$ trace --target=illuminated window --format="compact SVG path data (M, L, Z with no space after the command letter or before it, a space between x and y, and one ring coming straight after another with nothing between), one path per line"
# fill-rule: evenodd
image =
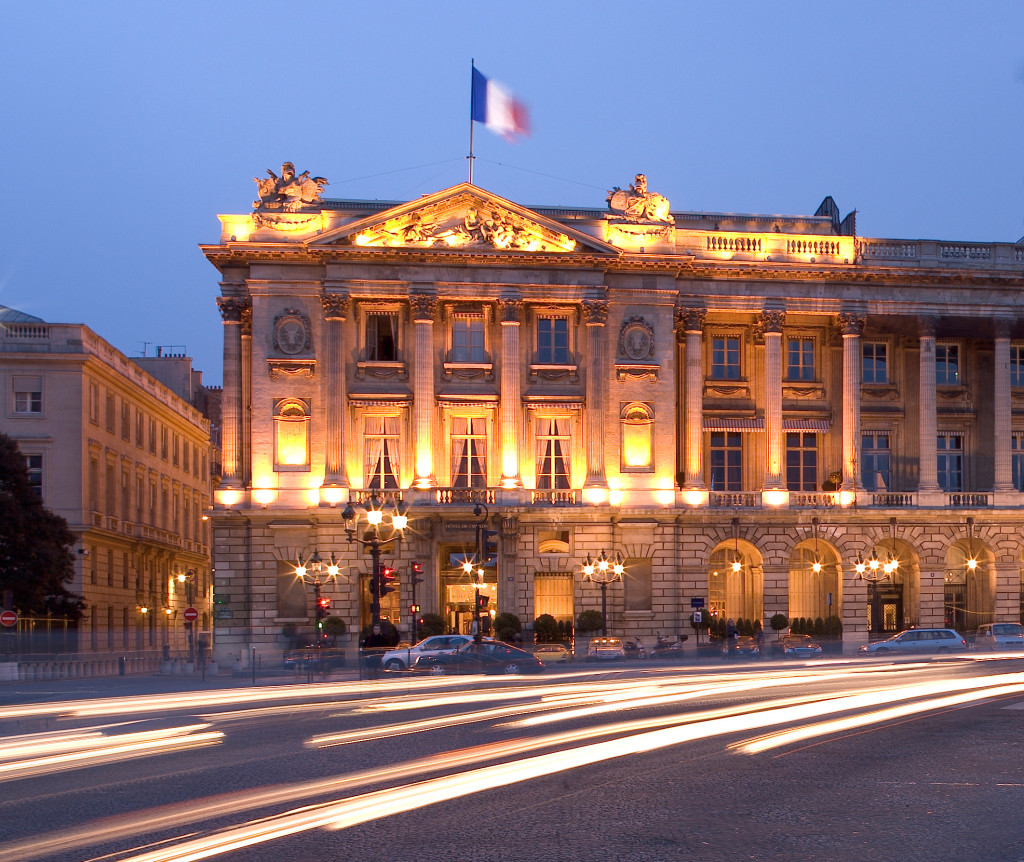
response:
M1020 345L1011 345L1010 350L1010 383L1011 387L1019 388L1024 387L1024 346Z
M880 342L867 342L862 345L862 382L866 384L878 384L887 383L889 378L887 364L887 344Z
M792 381L814 381L815 375L814 338L789 338L787 344L787 380Z
M963 436L958 434L938 434L937 439L937 464L938 480L941 490L948 492L959 492L963 490Z
M42 376L13 376L14 412L18 414L41 414L43 410Z
M861 470L862 482L866 490L884 492L891 488L890 470L891 462L890 435L886 433L866 433L862 435L861 454Z
M310 412L308 402L300 399L281 399L275 405L274 423L275 433L275 471L299 471L308 470L310 465L309 444L309 426Z
M569 320L567 316L542 315L537 318L537 343L536 360L537 364L566 365L571 364L569 328Z
M740 432L712 432L710 439L710 468L711 490L724 491L742 491L742 440Z
M815 434L804 432L792 432L786 434L786 465L787 487L790 491L812 492L817 490L817 440Z
M624 407L620 415L621 447L621 470L634 472L653 470L653 410L648 404L632 403Z
M537 535L537 547L538 553L545 554L557 554L564 555L571 553L570 538L570 533L566 530L548 531L542 530L538 530Z
M450 362L483 363L487 358L485 343L485 330L483 314L467 314L457 313L452 322Z
M452 427L450 440L451 452L451 485L456 488L487 488L487 421L485 417L452 417Z
M383 311L369 311L366 316L366 327L364 351L366 361L375 362L393 362L398 361L398 347L399 317L397 312Z
M364 427L364 445L365 487L376 489L394 489L399 487L400 463L399 447L400 439L400 416L366 416Z
M711 378L718 380L740 380L740 339L736 337L714 337L712 341Z
M1024 491L1024 432L1014 432L1011 436L1011 452L1013 484L1016 490L1020 491Z
M574 616L574 581L572 572L534 572L534 617L546 614L552 616L557 621L563 623L572 623Z
M959 385L961 380L960 371L960 359L959 346L954 344L939 344L935 346L936 385Z
M570 420L566 418L538 418L537 423L537 489L570 489Z

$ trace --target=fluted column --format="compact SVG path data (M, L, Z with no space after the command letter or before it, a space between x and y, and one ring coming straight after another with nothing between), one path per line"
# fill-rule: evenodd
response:
M919 318L920 341L919 382L919 492L938 492L937 465L936 367L935 344L935 320L929 317Z
M325 365L324 380L326 407L325 452L325 467L324 488L344 488L348 486L344 463L345 385L346 377L343 350L343 325L350 310L350 299L348 293L324 293L321 298L325 324Z
M587 477L584 487L606 487L604 429L606 420L605 397L605 328L609 307L608 300L588 300L583 302L583 312L587 335L588 350L587 354L585 432L587 447Z
M684 476L683 489L705 490L703 448L703 386L704 382L702 336L706 313L705 309L680 306L675 309L677 340L683 341L685 350L684 435L685 445L682 461Z
M434 359L433 341L434 333L434 318L437 306L437 296L432 293L413 293L410 298L415 328L414 404L415 483L418 488L435 487L437 483L434 473L434 426L435 410Z
M780 490L786 487L784 479L782 419L782 328L785 320L786 312L780 309L764 309L760 321L763 328L765 351L765 413L766 469L762 490Z
M222 459L222 487L242 488L242 479L240 465L240 434L242 422L241 339L242 314L247 304L246 298L237 296L221 296L217 300L224 326L224 373L222 403L222 437L221 441Z
M252 322L253 310L250 302L242 311L241 328L241 426L239 438L241 481L243 487L251 487L252 479L252 364Z
M1013 490L1012 471L1012 459L1010 446L1011 434L1010 336L1011 321L1004 319L995 320L996 334L994 343L993 430L994 473L994 491L1005 492Z
M500 429L502 477L501 482L503 488L520 487L521 411L521 379L520 360L521 300L517 298L501 299L498 304L501 330L501 364Z
M843 381L842 386L843 408L842 459L842 478L841 491L854 494L862 488L860 473L860 422L861 338L866 318L850 313L840 313L838 318L843 340Z

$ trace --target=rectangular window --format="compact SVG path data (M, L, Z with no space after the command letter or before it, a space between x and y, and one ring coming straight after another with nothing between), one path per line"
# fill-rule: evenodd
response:
M105 411L106 417L106 430L110 433L115 433L115 413L116 407L114 394L108 391L106 394L106 407Z
M163 460L168 460L168 430L166 426L161 426L160 431L160 453Z
M482 315L459 315L452 321L452 339L451 362L482 363L486 361L484 329L484 321Z
M935 348L936 385L960 385L960 367L959 346L950 344L937 344Z
M13 376L14 412L20 414L39 414L43 413L42 376Z
M710 444L710 470L711 490L722 491L742 491L742 449L741 434L737 432L712 432Z
M1010 350L1010 383L1011 387L1019 388L1024 387L1024 346L1018 345L1011 345Z
M537 360L538 364L567 365L571 364L569 345L569 319L564 316L540 316L537 321Z
M156 424L155 420L151 418L149 421L149 450L151 454L156 454L157 449L156 446Z
M963 436L958 434L938 434L937 439L937 463L938 481L942 490L946 492L959 492L963 490Z
M538 418L537 423L537 489L570 489L570 420L566 418Z
M867 342L862 345L862 382L866 384L877 384L888 383L889 379L887 364L887 343L873 342Z
M485 417L453 417L451 440L452 488L485 488L487 484L486 456L487 442Z
M145 427L145 414L140 410L136 410L136 422L135 445L140 449L144 447Z
M92 423L96 424L99 420L99 391L98 386L94 383L90 381L89 388L89 418Z
M399 489L400 463L400 428L401 418L397 416L366 416L364 427L364 445L365 487L373 489Z
M130 413L130 404L126 401L122 399L121 406L121 436L123 440L129 440L131 432Z
M791 491L813 492L817 490L817 442L815 433L801 432L791 432L786 434L786 467L787 487Z
M29 483L31 487L39 497L42 497L43 491L43 456L39 454L24 455L28 475Z
M180 462L180 438L178 434L174 432L172 442L172 464L174 467L178 467Z
M712 339L712 351L711 374L712 379L721 380L735 380L740 379L740 339L736 337L719 337Z
M187 474L190 470L190 444L186 441L185 441L182 448L182 470Z
M624 607L625 611L650 611L652 607L652 561L648 558L642 559L626 559L623 577Z
M275 436L275 470L280 471L294 470L299 471L308 470L310 465L310 442L309 429L311 413L309 401L303 399L282 399L275 404L274 426Z
M867 491L884 492L891 488L890 470L891 466L891 460L890 437L888 433L866 433L862 435L861 454L861 465L862 483Z
M393 362L398 361L398 330L399 320L397 312L374 312L367 312L366 319L366 330L365 353L366 361L377 362Z
M1011 446L1012 478L1015 489L1019 491L1024 491L1024 432L1014 432L1011 436ZM1024 604L1021 609L1024 610Z
M813 338L789 338L787 345L787 380L792 381L811 381L815 380L814 342Z
M534 577L534 611L537 616L548 614L560 622L571 622L574 618L573 588L574 581L572 572L535 572Z

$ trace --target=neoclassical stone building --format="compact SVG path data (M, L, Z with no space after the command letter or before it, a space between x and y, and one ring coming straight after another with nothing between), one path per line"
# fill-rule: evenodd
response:
M217 650L221 658L276 654L288 624L310 631L312 595L294 576L295 562L315 552L340 562L342 575L323 589L352 628L370 619L366 546L348 543L340 513L347 503L390 498L411 506L412 530L384 548L384 559L398 570L399 589L384 599L383 614L408 631L412 560L424 564L416 602L461 631L470 625L475 592L460 564L474 553L474 529L481 519L500 535L500 554L484 575L489 611L515 613L528 626L543 612L568 621L601 603L601 589L582 577L582 561L603 551L626 561L623 578L606 586L609 630L626 635L689 631L694 606L715 617L765 621L775 614L840 621L848 649L877 632L946 622L968 632L984 621L1020 619L1024 509L1024 245L860 238L829 197L812 217L674 212L641 176L594 209L523 206L466 183L405 203L322 199L323 180L285 168L263 182L253 212L221 216L221 241L201 248L219 272L224 333L223 477L214 512Z

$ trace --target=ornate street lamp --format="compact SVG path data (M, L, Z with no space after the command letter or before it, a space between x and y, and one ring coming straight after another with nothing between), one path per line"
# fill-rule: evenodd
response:
M609 558L603 549L600 555L595 561L588 553L582 565L584 579L599 584L601 591L602 628L602 635L607 637L607 588L610 583L622 580L624 569L624 561L620 554L617 550L613 558Z
M356 542L369 548L372 561L371 586L371 616L373 625L380 624L381 598L383 591L382 576L380 563L381 545L396 539L400 541L409 524L408 507L402 503L397 503L390 497L382 503L378 498L374 497L356 509L350 501L342 513L342 518L349 543ZM369 538L357 538L355 534L361 517L365 519L368 528Z
M879 610L879 603L878 584L882 582L894 582L896 573L899 567L899 560L890 550L884 563L879 560L877 554L873 548L871 558L865 562L860 554L854 562L855 572L855 579L867 582L871 587L871 620L870 631L874 633L883 632ZM891 518L890 523L894 543L895 537L896 518Z
M324 561L320 556L317 549L306 560L298 559L295 568L295 577L305 585L313 587L314 601L314 636L318 646L320 641L320 626L330 599L322 596L322 587L328 583L336 580L340 572L340 567L333 554L328 561Z

